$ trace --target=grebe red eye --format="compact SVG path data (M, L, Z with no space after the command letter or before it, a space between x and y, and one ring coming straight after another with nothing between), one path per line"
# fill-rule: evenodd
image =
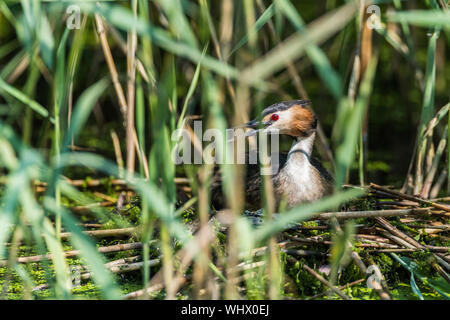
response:
M279 115L277 114L272 114L271 119L273 121L277 121L279 119Z

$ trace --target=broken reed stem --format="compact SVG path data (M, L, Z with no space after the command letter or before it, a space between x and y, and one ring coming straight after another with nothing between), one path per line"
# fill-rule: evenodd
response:
M429 139L424 137L421 141L419 145L415 171L415 178L414 189L413 193L415 194L419 194L422 189L423 184L424 166L424 162L426 150L427 145L429 141Z
M350 219L363 218L386 217L400 216L414 214L426 214L430 212L430 208L413 208L411 209L405 209L383 210L364 211L344 212L335 212L321 213L309 219L312 220L327 220L333 217L339 220Z
M119 47L124 54L128 53L127 52L127 46L120 34L114 27L107 25L106 27L110 32L110 33L119 46ZM146 83L149 83L150 81L144 66L141 60L137 57L135 58L136 62L136 67L139 73ZM154 84L155 80L152 75L152 84Z
M425 176L429 173L433 163L433 158L434 160L436 153L436 149L433 140L433 136L429 136L431 137L428 137L428 148L426 153L426 157L424 175L424 179L427 177ZM425 185L425 180L424 181L424 187Z
M131 227L129 228L113 229L101 230L83 231L83 233L89 236L94 237L100 238L105 237L120 237L133 235L134 236L138 236L139 232L140 232L140 228L136 227ZM100 224L82 224L81 227L99 228L103 226ZM60 238L62 239L71 238L72 233L68 232L64 232L60 234ZM8 243L4 244L8 246Z
M378 224L379 224L393 235L394 235L393 240L399 243L406 242L405 246L410 249L415 249L415 248L423 250L438 251L432 246L427 245L423 245L399 230L390 224L386 219L379 217L380 218L375 218ZM437 253L433 253L433 254L441 265L448 270L450 270L450 266L448 262L449 261L448 257L443 257L442 254ZM449 249L445 246L443 251L448 252ZM399 237L402 241L400 241L394 237Z
M97 248L98 253L108 253L124 251L138 249L142 249L142 243L138 242L133 243L119 244L110 246L106 246ZM45 255L41 255L24 257L20 257L16 259L16 263L22 263L39 262L45 259L52 259L54 254L47 254ZM69 257L78 256L81 252L78 250L64 251L64 257ZM7 265L7 260L0 260L0 266L3 267Z
M123 173L124 167L124 163L121 150L120 143L118 136L115 130L111 130L110 135L111 133L111 138L113 142L113 145L115 154L116 162L118 167L119 173L119 177L122 178L124 177Z
M148 180L150 176L149 171L148 162L145 154L143 150L139 146L137 134L135 129L134 128L132 134L133 136L134 146L140 162L143 165L145 178Z
M118 237L134 235L137 236L139 232L140 228L135 227L131 227L129 228L113 229L101 230L87 231L83 231L83 233L89 236L94 237ZM72 233L68 232L65 232L60 235L61 239L67 238L71 237Z
M234 28L233 19L233 0L223 0L221 3L221 9L220 32L220 45L222 53L226 60L228 59L231 48L232 41L233 35L233 26Z
M364 17L365 15L365 5L364 1L359 1L359 7L356 50L354 57L353 66L348 88L347 94L350 106L350 109L354 109L356 96L360 82L364 75L365 69L371 56L371 30L369 30L370 34L370 37L367 36L366 25ZM360 185L364 185L364 146L363 131L365 127L365 123L367 120L367 107L359 131L359 141L357 145L359 152L359 168L358 172ZM346 167L345 177L345 181L349 181L349 169ZM363 39L364 41L364 47L363 44Z
M139 255L138 256L134 256L122 258L105 263L105 267L111 267L109 266L124 264L128 263L139 262L137 261L143 258Z
M114 206L117 202L118 201L102 201L104 202L93 203L83 206L75 206L68 208L73 212L79 213L83 213L85 214L91 212L93 208L102 208Z
M312 250L308 250L296 249L298 250L292 249L284 249L286 250L282 250L282 252L287 254L290 255L302 257L313 256L324 257L328 257L331 255L330 254Z
M128 89L129 101L127 102L124 92L120 83L118 74L107 39L106 33L102 17L95 13L95 18L98 36L99 36L104 55L119 103L120 110L124 119L124 123L127 129L127 148L131 148L135 149L137 153L141 155L142 163L146 173L148 172L148 162L144 153L140 151L139 144L137 140L137 135L134 126L134 88L135 78L135 63L131 66L130 66L127 58L128 75L130 76L128 83ZM135 60L135 53L137 44L137 40L135 38L130 45L131 46L130 50L134 50L133 56ZM133 106L133 110L129 111L128 108L128 103L132 100ZM133 113L133 118L128 120L127 115ZM129 150L127 149L127 161L129 160L128 156L134 157L134 153L132 156L128 153ZM133 126L129 127L132 121ZM133 90L132 94L129 90ZM136 36L135 32L133 36ZM131 79L133 83L131 84Z
M355 234L355 238L356 240L360 240L364 241L365 240L369 240L379 242L384 242L389 243L389 239L386 239L376 235L359 234Z
M419 147L419 143L422 143L422 139L425 140L424 138L431 135L433 130L437 126L440 121L447 113L450 107L450 102L441 108L431 120L427 124L425 132L422 137L419 131L415 140L415 144L413 152L409 165L408 170L405 181L401 190L402 193L408 192L407 191L409 183L409 179L412 178L412 171L413 167L417 154L417 150Z
M361 283L365 281L365 278L364 278L351 282L339 287L338 289L341 290L343 290L347 288ZM328 292L329 291L324 291L326 292L323 292L307 298L306 300L312 300L323 296L327 294Z
M295 236L285 235L293 242L297 242L303 245L316 245L320 244L330 246L328 245L332 245L332 241L328 238L320 237L302 238ZM366 240L366 243L355 243L354 246L364 248L375 248L396 249L402 249L398 245L394 245L394 244L376 241L370 240ZM431 252L442 253L446 253L449 249L446 247L429 246L421 248L417 248L416 252L417 251L422 251L427 250Z
M73 180L63 176L65 182L75 187L86 187L90 188L103 187L108 185L117 186L121 186L130 188L126 180L122 179L111 179L107 178L101 179L75 179ZM40 190L37 191L45 191L47 184L46 182L34 181L34 186ZM190 184L190 179L186 178L175 178L174 181L175 184ZM0 184L5 184L8 182L4 180L0 182Z
M450 107L450 103L448 103L442 107L430 121L427 126L424 136L430 136L435 128L447 113L448 112Z
M340 291L339 288L338 288L334 286L328 281L323 277L315 271L309 267L305 264L303 264L303 268L318 280L323 284L329 288L340 297L345 300L351 300L350 297L349 297Z
M382 187L371 182L370 186L372 189L379 190L392 195L396 196L400 198L417 202L431 206L435 207L435 208L449 212L450 212L450 206L445 205L437 203L427 200L414 196L409 195Z
M397 206L404 207L418 207L419 205L418 203L410 201L381 201L383 202L377 201L377 205L384 206L394 206L399 207Z
M95 18L98 36L99 36L104 55L109 69L110 74L117 96L119 100L119 104L122 115L125 117L126 113L127 104L125 96L122 87L120 83L118 74L107 39L106 33L103 22L103 18L99 15L95 13Z
M135 132L135 87L136 73L135 56L137 45L137 40L136 29L134 26L133 29L128 32L127 45L127 72L128 76L127 89L127 95L126 122L127 167L127 171L130 178L134 174L135 164L135 149L140 155L139 144L137 144L136 148L134 142L138 139L134 136ZM137 20L137 0L132 0L131 5L134 19Z
M391 240L395 243L396 243L402 247L405 247L409 249L415 249L416 247L403 239L392 234L388 232L384 231L380 231L381 234L387 238Z
M414 239L410 237L393 226L384 218L376 218L377 221L384 229L377 227L377 231L381 232L386 236L389 237L388 233L383 233L385 229L390 232L390 236L393 241L405 246L410 249L418 249L425 250L427 249L432 252L448 252L450 249L447 247L443 247L427 245L423 245L418 242Z
M207 285L210 278L209 262L211 258L210 247L206 246L201 252L198 258L194 263L193 279L195 295L197 299L210 299L211 293ZM198 174L199 178L198 197L198 208L200 224L200 228L205 227L209 221L209 181L213 172L213 165L209 164L205 164L201 169L200 167ZM202 289L206 287L206 291Z
M158 291L162 290L164 287L163 283L157 283L146 288L132 292L123 296L124 301L125 300L129 300L136 299L145 295L149 295ZM177 287L181 287L187 283L191 278L191 276L188 276L180 278L176 284Z
M450 202L450 197L446 196L448 197L444 197L436 198L438 197L432 198L431 197L430 201L436 201L434 202L438 201L445 202Z
M139 270L144 267L145 263L146 263L148 267L151 267L156 266L160 264L160 260L159 258L157 259L152 259L145 262L144 261L138 262L121 264L113 265L108 268L111 272L116 273L130 272L131 271Z
M416 249L400 248L387 248L385 249L378 249L368 250L367 253L409 253L421 251L420 249Z
M426 127L421 124L420 132L418 138L421 142L419 143L420 147L416 164L416 182L414 188L414 194L419 194L420 192L421 197L426 198L430 188L431 182L430 180L428 185L426 185L423 180L425 175L429 170L431 168L432 164L431 160L434 155L434 145L432 140L434 127L432 126L432 122L437 118L435 117L428 122ZM426 102L424 97L424 103L423 107L422 118L424 117L426 103L431 105L427 107L432 109L433 102ZM425 156L427 156L426 161L426 169L424 173L423 164ZM429 53L433 42L434 35L430 40L430 44ZM429 151L427 155L425 155L427 147L429 144ZM429 66L427 64L427 75L429 71ZM446 136L445 133L446 130L444 130L444 137ZM432 67L434 73L434 64ZM434 46L435 44L435 38L434 40ZM427 130L425 129L430 128ZM434 172L433 175L434 178Z
M439 192L447 178L448 172L447 168L443 169L436 182L432 188L430 192L430 198L433 198L431 199L438 197ZM450 148L449 149L450 151Z
M450 230L450 225L421 225L407 224L407 226L411 228L424 229L433 229L446 230Z
M447 125L444 129L444 130L433 160L431 165L430 170L429 170L424 183L424 186L420 195L423 198L428 198L429 196L430 191L432 183L436 174L442 154L444 153L447 141L447 131L448 127Z
M26 53L25 53L21 60L17 66L11 74L7 77L6 82L10 84L13 84L23 73L28 67L30 64L30 55ZM40 49L36 49L33 54L37 54L39 50Z
M373 253L377 252L382 253L402 253L400 252L409 253L418 252L423 251L423 249L413 248L415 249L405 248L383 248L379 249L375 249L366 251L368 253Z
M105 267L111 272L115 274L119 274L139 270L144 267L144 261L134 262L138 256L130 258L124 258L114 261L105 264ZM92 272L84 272L80 274L80 280L89 280L92 276ZM147 266L152 267L156 266L160 264L160 259L147 260ZM38 291L43 290L49 288L49 284L43 284L33 288L32 292L33 291Z

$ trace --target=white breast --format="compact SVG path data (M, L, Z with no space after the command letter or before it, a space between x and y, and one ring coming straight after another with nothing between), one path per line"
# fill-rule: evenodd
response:
M324 194L324 188L320 180L320 175L315 167L311 164L310 159L315 134L313 134L305 139L297 140L293 145L289 153L287 161L276 179L277 185L277 191L278 197L286 199L288 206L291 207L295 206L301 203L314 201L320 199Z
M284 169L284 173L286 176L286 180L285 191L286 197L290 206L305 202L316 200L317 196L317 187L314 174L312 171L314 169L306 158L304 161L288 161Z

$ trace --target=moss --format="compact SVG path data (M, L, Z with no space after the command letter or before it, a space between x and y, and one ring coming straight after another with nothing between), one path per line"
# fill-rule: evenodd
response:
M340 285L344 285L351 282L358 280L365 277L365 275L361 273L361 272L357 265L353 263L350 263L347 267L343 269L338 278L338 284Z
M316 294L324 289L322 283L305 270L303 268L303 264L310 266L314 264L314 262L318 262L316 258L312 257L308 257L308 259L304 258L299 259L293 263L286 261L285 266L285 271L295 284L300 297L298 298L304 298L309 297ZM313 262L310 260L316 260Z
M132 206L128 212L128 221L133 224L137 225L140 224L141 218L141 209L137 206Z
M319 225L316 221L307 221L302 223L302 226L309 227L315 227ZM315 236L320 234L320 230L308 230L308 232L311 236Z
M287 258L286 254L281 254L285 278L281 292L286 297L303 299L329 290L314 277L302 268L303 263L317 270L318 266L330 263L326 258L316 257L303 257L294 263ZM374 263L378 265L387 282L394 299L417 299L409 284L410 273L388 254L380 253L367 253L364 248L354 248L366 263L372 258ZM102 220L103 224L102 229L108 229L140 224L141 210L138 204L139 199L133 199L120 213L112 212ZM257 268L252 276L242 285L247 288L246 295L247 299L264 299L267 291L267 276L265 268ZM141 289L143 284L141 270L114 276L123 294L129 293ZM431 279L436 279L436 273L433 269L430 262L432 255L426 252L416 252L404 254L417 262L420 272ZM81 286L73 290L73 299L102 299L101 292L92 280L82 282ZM219 231L216 240L213 246L212 257L218 267L226 265L226 255L227 235ZM357 285L343 289L344 293L354 299L371 300L380 298L363 282ZM35 286L47 283L46 270L43 263L31 263L24 266ZM355 263L350 263L339 275L337 285L341 286L364 277ZM24 290L22 280L16 273L12 272L7 295L7 299L24 299ZM407 227L397 219L391 219L392 224L403 231L420 237L417 241L425 241L434 245L446 242L426 234L421 235L414 229ZM370 197L364 197L351 202L348 209L355 210L367 210L374 209L375 203L374 199ZM98 247L140 241L130 237L125 239L103 238L93 239ZM426 299L441 299L440 295L429 286L416 279L417 284ZM141 249L106 254L105 258L110 261L141 254ZM39 254L32 242L28 240L19 247L18 256L27 256ZM50 288L32 293L34 299L46 299L55 298L54 283L50 282ZM305 230L295 233L302 237L315 236L330 236L330 229L324 230ZM184 223L190 223L198 217L196 211L191 208L184 211L180 216L180 220ZM176 299L191 299L192 287L188 285L182 289ZM306 250L327 251L330 247L319 244L300 247ZM69 266L80 266L84 264L83 259L76 257L66 258ZM158 247L150 246L150 258L158 257L160 253ZM162 290L150 296L155 299L164 299L166 292ZM6 268L0 268L0 286L4 283ZM63 250L74 249L69 241L63 241ZM315 221L306 221L301 224L310 227L320 225ZM370 225L371 221L367 219L357 219L356 223ZM84 194L100 201L91 191L85 189ZM63 198L63 202L70 206L80 204ZM54 271L50 262L50 268L47 272L54 280ZM339 299L336 295L331 295L319 299ZM155 267L150 270L152 276L158 271L160 267ZM188 268L187 274L192 274L192 268ZM180 244L176 243L174 248L180 248ZM104 185L108 185L107 178Z
M184 210L181 214L181 218L184 223L188 223L194 221L197 216L197 214L195 210L191 208L190 208L186 210Z

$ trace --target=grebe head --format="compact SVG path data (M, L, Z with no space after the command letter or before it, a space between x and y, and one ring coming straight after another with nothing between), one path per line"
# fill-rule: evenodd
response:
M259 118L261 120L253 120L244 125L243 127L254 129L247 132L247 136L255 135L260 130L270 133L276 133L288 135L294 138L305 138L314 133L317 126L317 119L308 107L312 103L308 100L292 100L274 104L264 109Z

